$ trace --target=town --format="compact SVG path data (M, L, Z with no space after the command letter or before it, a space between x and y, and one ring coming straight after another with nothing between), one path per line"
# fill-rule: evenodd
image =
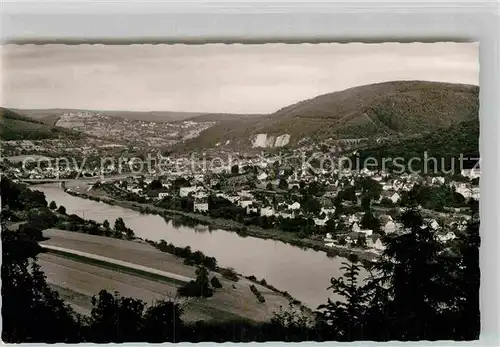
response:
M479 247L491 241L491 224L479 225L493 205L479 198L492 164L481 166L479 140L485 118L479 116L478 44L441 42L384 44L166 44L6 45L2 53L9 79L2 91L6 96L0 111L0 163L2 251L2 340L10 343L241 342L477 340L482 332L483 296L485 274L480 267Z
M456 237L455 232L463 230L470 216L468 211L471 200L479 200L479 170L463 169L459 175L449 176L423 176L405 173L398 175L383 171L336 169L315 172L288 164L297 162L297 156L289 155L293 160L283 160L283 156L264 154L247 158L235 152L231 158L238 158L238 164L225 165L220 161L210 167L202 166L200 161L192 161L187 155L174 158L157 158L164 164L160 167L154 164L146 175L129 173L134 171L134 163L125 162L120 168L110 164L103 168L95 167L82 173L65 168L56 173L53 167L43 168L36 167L24 170L22 166L10 168L15 179L43 179L82 177L94 177L97 181L88 187L67 188L68 191L143 203L163 208L235 220L247 226L253 226L270 231L275 230L285 231L298 240L309 240L316 248L355 249L378 253L384 250L381 235L405 233L404 227L395 220L398 213L408 207L409 195L416 196L427 224L438 233L439 240L450 243ZM105 183L99 181L100 176L109 175ZM112 175L119 173L122 178L114 180Z

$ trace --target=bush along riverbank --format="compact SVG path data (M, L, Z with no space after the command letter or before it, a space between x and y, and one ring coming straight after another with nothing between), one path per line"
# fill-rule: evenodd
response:
M291 304L294 305L300 306L301 310L311 311L308 307L303 305L301 301L294 298L286 291L282 291L267 283L265 279L257 280L254 275L248 276L244 276L238 273L232 268L226 268L218 266L216 258L207 256L199 251L193 252L189 246L183 248L174 246L174 245L163 240L157 242L149 240L144 240L149 244L161 251L171 254L183 259L185 264L190 265L195 265L200 267L204 267L214 272L219 273L223 277L229 280L236 282L242 277L256 284L258 284L279 294L288 299ZM258 294L251 289L257 297L260 302L264 302L261 294L257 291ZM255 290L258 289L254 286ZM218 288L215 285L214 288Z
M267 283L265 279L257 280L257 278L253 275L249 275L251 276L244 276L244 279L245 278L252 282L256 284L258 284L275 292L279 293L285 297L290 300L290 302L294 305L298 305L302 306L302 302L301 301L294 298L286 291L282 291Z
M176 256L183 259L186 265L194 265L201 266L205 267L210 270L215 271L218 269L217 265L217 261L214 257L210 257L205 255L200 251L192 251L190 246L184 247L185 248L175 246L171 243L167 243L164 239L159 242L155 242L150 240L145 240L146 242L162 252L168 253Z
M357 249L350 249L338 247L328 247L321 241L305 238L301 239L289 233L273 229L265 229L255 226L246 226L243 224L232 220L217 218L195 213L176 210L169 210L145 203L140 203L129 201L117 200L112 198L102 197L98 197L84 193L81 193L69 190L64 191L73 196L118 206L125 208L131 209L144 214L150 214L162 216L167 221L176 221L187 224L187 226L202 225L206 225L213 229L221 229L234 232L243 237L249 236L264 239L271 239L289 244L304 249L311 249L324 252L329 257L334 257L338 256L346 258L353 254L357 256L360 261L371 261L376 258L376 255L368 251Z
M299 306L302 311L310 311L310 308L302 304L302 302L294 298L286 291L282 291L267 283L265 279L258 281L255 276L244 276L238 273L232 268L219 267L216 258L208 256L200 251L192 251L191 246L183 247L178 247L164 240L157 242L147 239L142 241L144 241L162 252L171 254L184 260L184 264L194 266L204 267L211 271L219 273L223 277L236 283L241 277L260 285L279 294L288 299L291 304ZM94 221L86 221L75 215L70 215L74 218L77 218L80 223L88 222L98 227L93 229L90 233L88 228L80 228L79 230L63 229L65 230L83 232L96 235L118 238L125 238L117 233L111 232L114 231L106 227L107 222L100 224ZM108 198L101 198L86 194L78 193L71 191L65 191L70 195L95 201L101 201L107 203ZM158 215L162 215L161 211L156 208L145 206L140 212ZM180 220L192 222L196 222L196 225L203 224L189 216L180 216ZM124 224L122 218L117 218L119 230L130 230ZM137 239L135 235L129 240ZM119 205L119 202L115 202L114 205ZM138 206L133 210L139 210ZM168 216L162 216L168 220ZM260 297L256 294L258 301ZM171 220L179 220L178 218Z

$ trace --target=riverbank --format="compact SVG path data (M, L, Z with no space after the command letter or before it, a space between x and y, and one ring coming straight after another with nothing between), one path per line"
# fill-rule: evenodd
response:
M53 229L46 229L43 234L49 239L41 243L42 247L48 248L50 252L41 254L41 263L50 283L72 293L78 293L84 298L88 299L102 289L119 291L121 295L135 297L149 302L167 297L175 297L177 288L189 278L195 278L196 267L183 263L182 259L156 249L152 245L142 242L116 239L107 237ZM236 281L227 279L216 270L210 271L210 277L217 277L222 284L222 288L216 289L213 297L201 299L191 298L181 298L188 321L207 320L221 321L235 319L244 319L257 322L269 321L281 307L288 307L291 303L295 309L303 311L312 317L312 311L297 301L276 289L272 290L268 286L258 283L239 275ZM78 299L69 302L87 310L91 308L90 301ZM266 300L260 303L250 288L255 284ZM62 255L57 251L63 249Z
M303 311L312 314L311 310L300 301L293 297L286 291L282 291L271 285L264 279L258 280L254 275L244 276L230 268L218 266L215 258L207 256L201 252L192 252L189 247L177 247L164 241L157 242L136 237L125 239L108 234L90 234L81 230L68 230L53 228L44 230L44 234L50 237L52 245L42 244L52 253L71 258L78 258L77 255L66 252L58 252L58 248L77 250L83 248L85 254L97 254L106 255L113 254L113 258L119 261L125 261L132 257L139 264L147 264L148 269L161 268L173 275L169 276L153 274L156 270L150 271L146 274L142 270L133 271L135 275L158 278L175 282L175 277L186 278L185 275L194 278L196 266L202 266L215 273L219 274L230 281L237 282L241 279L246 279L253 283L258 284L286 298L288 302L299 307ZM155 253L141 254L145 245L152 246L164 255L159 259ZM101 267L108 266L107 262L96 262ZM113 263L113 270L124 268ZM99 241L89 242L91 237L97 237ZM125 272L130 272L133 267L128 266ZM121 252L113 252L119 245ZM89 257L85 256L85 262L89 263ZM131 251L125 254L124 249ZM62 240L61 235L66 235ZM179 275L172 274L173 271ZM191 270L186 272L186 268Z
M353 254L357 256L360 261L372 261L378 256L371 252L358 249L350 249L339 247L330 247L325 245L323 241L303 238L299 238L293 234L274 229L265 229L255 226L247 226L236 221L212 217L200 214L175 210L171 210L158 207L151 204L120 200L110 197L103 192L89 191L86 193L82 193L66 189L65 192L73 196L133 210L145 214L159 215L165 218L178 221L190 221L209 226L214 229L221 229L238 233L241 237L250 236L263 239L270 239L282 242L305 249L311 249L324 252L329 257L335 257L337 256L345 258Z
M134 231L135 236L143 240L151 240L158 243L163 240L185 250L180 254L183 258L191 252L189 259L198 262L200 258L198 252L216 257L218 267L233 268L238 273L248 276L254 275L259 280L263 279L281 290L286 291L309 307L316 308L331 299L335 301L343 298L329 289L331 279L343 276L342 264L345 258L339 257L327 257L324 252L320 252L307 248L294 246L283 242L256 237L241 237L238 233L221 229L216 230L178 214L178 218L170 219L158 213L141 213L136 210L110 204L80 198L66 193L54 184L32 188L39 190L45 194L47 201L54 201L57 205L66 207L68 217L77 222L82 218L98 223L99 231L87 227L85 232L108 236L115 235L113 225L115 220L122 219L127 227ZM363 267L359 270L361 280L367 279L370 275ZM101 227L106 220L111 224L109 229ZM86 194L88 186L82 186L79 191ZM125 239L126 235L120 237Z

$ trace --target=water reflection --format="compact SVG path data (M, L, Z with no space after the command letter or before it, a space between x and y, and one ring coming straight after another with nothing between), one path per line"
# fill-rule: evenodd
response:
M116 218L122 217L126 225L131 228L138 237L155 241L164 240L178 247L190 246L194 251L199 250L208 256L215 257L219 265L223 267L231 267L246 276L253 275L261 279L281 290L287 291L294 297L313 308L326 302L327 297L336 298L326 289L330 284L330 278L339 276L341 263L344 259L338 257L332 258L327 257L325 253L301 248L270 239L262 239L223 230L211 228L189 218L165 218L159 215L146 215L132 210L75 197L65 193L57 187L45 186L37 186L36 189L45 192L48 201L54 200L59 205L65 206L68 214L75 214L102 223L106 218L112 225Z

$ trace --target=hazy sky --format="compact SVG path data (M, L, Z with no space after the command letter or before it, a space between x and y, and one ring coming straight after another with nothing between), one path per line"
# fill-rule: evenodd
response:
M477 84L479 70L478 45L469 43L391 44L308 44L296 45L276 44L254 45L132 45L126 46L80 45L71 46L61 45L2 45L2 106L18 108L75 108L101 110L155 110L250 113L269 113L292 103L319 95L355 86L393 80L423 80Z

